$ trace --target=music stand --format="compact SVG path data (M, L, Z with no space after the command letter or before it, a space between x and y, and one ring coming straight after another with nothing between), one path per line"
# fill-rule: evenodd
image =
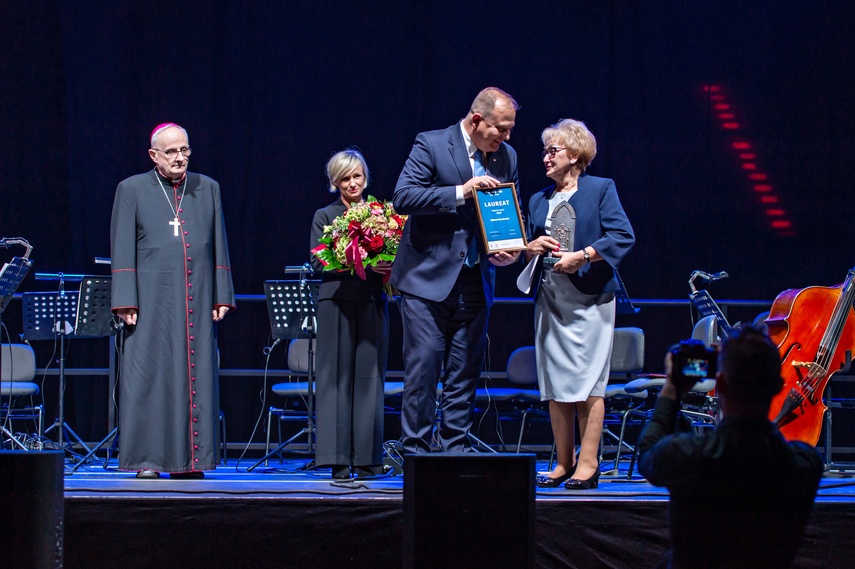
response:
M314 452L314 436L315 432L314 417L314 339L316 335L316 311L320 280L307 280L307 275L311 273L311 267L305 265L301 267L287 267L285 273L294 272L301 274L299 281L265 281L264 287L273 339L278 340L304 338L308 338L307 403L307 419L306 426L293 436L283 442L246 470L250 472L262 463L266 462L302 436L306 435L308 440L307 448L310 453Z
M14 257L10 262L5 264L0 271L0 315L2 315L12 298L18 287L28 272L32 265L32 261L18 257Z
M113 316L111 308L111 298L112 276L85 276L81 282L77 305L75 334L79 337L104 337L116 335L117 349L122 353L123 337L121 333L124 324ZM75 472L102 448L111 441L115 441L118 435L118 424L77 463L70 470ZM108 450L104 468L108 466L113 447Z
M91 450L64 420L65 364L65 339L74 337L74 327L70 322L76 322L76 315L79 291L65 291L64 287L65 281L81 281L84 275L67 275L62 273L50 275L36 273L36 279L59 280L59 292L23 293L22 298L24 326L24 339L29 340L55 340L59 335L60 343L59 368L59 409L58 416L53 424L45 430L45 435L56 427L58 431L58 446L65 450L65 435L77 442L87 453Z
M76 314L75 336L80 337L107 337L116 333L117 327L111 309L111 296L112 276L85 276L81 282Z
M689 282L691 292L689 296L691 303L697 310L701 318L712 316L715 318L719 331L723 337L728 336L732 328L722 310L715 301L707 290L697 290L694 284L694 280L699 277L704 281L710 283L730 276L724 271L712 274L697 270L692 272Z

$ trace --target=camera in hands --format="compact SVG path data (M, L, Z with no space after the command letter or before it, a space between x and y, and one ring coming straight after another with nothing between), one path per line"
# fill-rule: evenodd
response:
M672 360L672 376L676 379L690 379L701 380L707 378L714 378L717 371L717 361L718 353L715 349L709 348L701 341L692 339L682 341L671 348Z

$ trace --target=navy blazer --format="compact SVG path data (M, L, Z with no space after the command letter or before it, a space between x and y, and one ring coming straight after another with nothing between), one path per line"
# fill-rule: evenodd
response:
M616 291L620 288L616 273L620 263L632 248L635 242L634 232L619 200L613 180L583 174L578 179L578 189L568 202L576 211L576 222L573 251L580 250L584 247L591 246L605 260L584 265L575 273L567 275L581 293L594 295ZM546 234L545 223L549 207L549 200L556 186L552 185L533 195L530 200L527 224L527 236L531 240ZM540 281L541 261L534 277L535 287Z
M456 186L464 184L473 177L469 154L461 132L461 127L459 122L445 129L421 133L417 136L410 154L397 182L393 200L396 211L409 216L392 270L390 283L403 292L436 302L444 300L450 293L461 271L472 235L477 235L481 271L487 305L491 305L494 297L495 266L487 259L480 234L474 200L468 198L459 209L456 204ZM514 182L519 193L519 178L516 153L510 145L503 142L498 150L488 155L486 173L502 182Z

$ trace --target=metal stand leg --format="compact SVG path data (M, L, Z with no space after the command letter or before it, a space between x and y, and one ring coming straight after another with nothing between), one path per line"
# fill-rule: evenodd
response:
M115 332L116 351L110 350L110 364L112 385L111 389L115 394L115 389L121 377L121 361L117 361L115 357L116 352L120 355L119 360L123 354L125 329L123 323L120 319L118 322L112 321L112 328ZM118 424L92 449L76 464L71 469L72 473L77 471L81 467L101 449L109 443L110 445L107 451L107 455L103 465L104 470L108 467L109 461L113 453L117 448L119 429Z
M76 464L71 468L71 472L75 472L91 458L95 455L97 451L104 447L107 443L111 443L118 435L118 427L116 427L103 439L93 448ZM110 450L108 450L108 457L104 464L104 468L106 468L109 461Z
M22 450L28 451L29 449L4 426L0 426L0 432L6 436L11 442Z
M314 452L315 425L314 420L314 371L313 367L314 361L314 334L311 334L308 339L308 346L307 399L307 422L306 426L293 436L281 443L274 449L268 453L254 464L246 469L250 472L263 463L267 465L270 458L280 454L284 449L303 436L307 436L307 448L310 454ZM269 433L271 426L268 422L268 449L269 447Z
M65 330L57 330L60 337L59 378L59 413L55 421L45 432L45 435L55 428L57 428L58 435L58 443L60 450L64 450L72 454L71 445L71 440L67 439L72 439L85 449L86 454L92 451L67 424L64 420L64 394L66 385L65 376ZM66 448L65 440L69 440ZM62 322L57 324L62 327Z
M309 435L309 438L313 438L314 433L305 427L297 433L285 441L283 442L254 464L247 468L247 472L251 472L262 463L266 465L271 457L278 455L287 447L305 435Z
M228 462L228 444L227 439L226 420L225 413L220 409L219 416L221 427L221 434L222 456L221 463L225 466Z
M477 446L482 448L491 453L498 454L498 451L489 446L488 444L477 437L470 432L467 434L467 438L472 442L476 444Z
M12 444L12 449L19 448L26 451L37 450L43 450L44 419L43 414L43 407L40 405L19 409L15 409L11 408L11 395L9 405L2 410L2 415L3 423L0 427L0 431ZM32 420L34 419L38 420L36 437L34 439L35 445L28 443L26 435L22 442L7 426L11 421L18 420Z

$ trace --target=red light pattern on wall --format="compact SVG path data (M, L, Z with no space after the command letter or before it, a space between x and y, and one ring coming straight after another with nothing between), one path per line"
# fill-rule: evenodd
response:
M754 145L740 132L742 127L735 112L720 85L704 85L703 90L708 99L715 120L729 141L729 146L752 191L755 200L764 215L764 221L769 228L782 236L795 236L792 222L787 211L782 207L780 199L768 175L761 167Z

